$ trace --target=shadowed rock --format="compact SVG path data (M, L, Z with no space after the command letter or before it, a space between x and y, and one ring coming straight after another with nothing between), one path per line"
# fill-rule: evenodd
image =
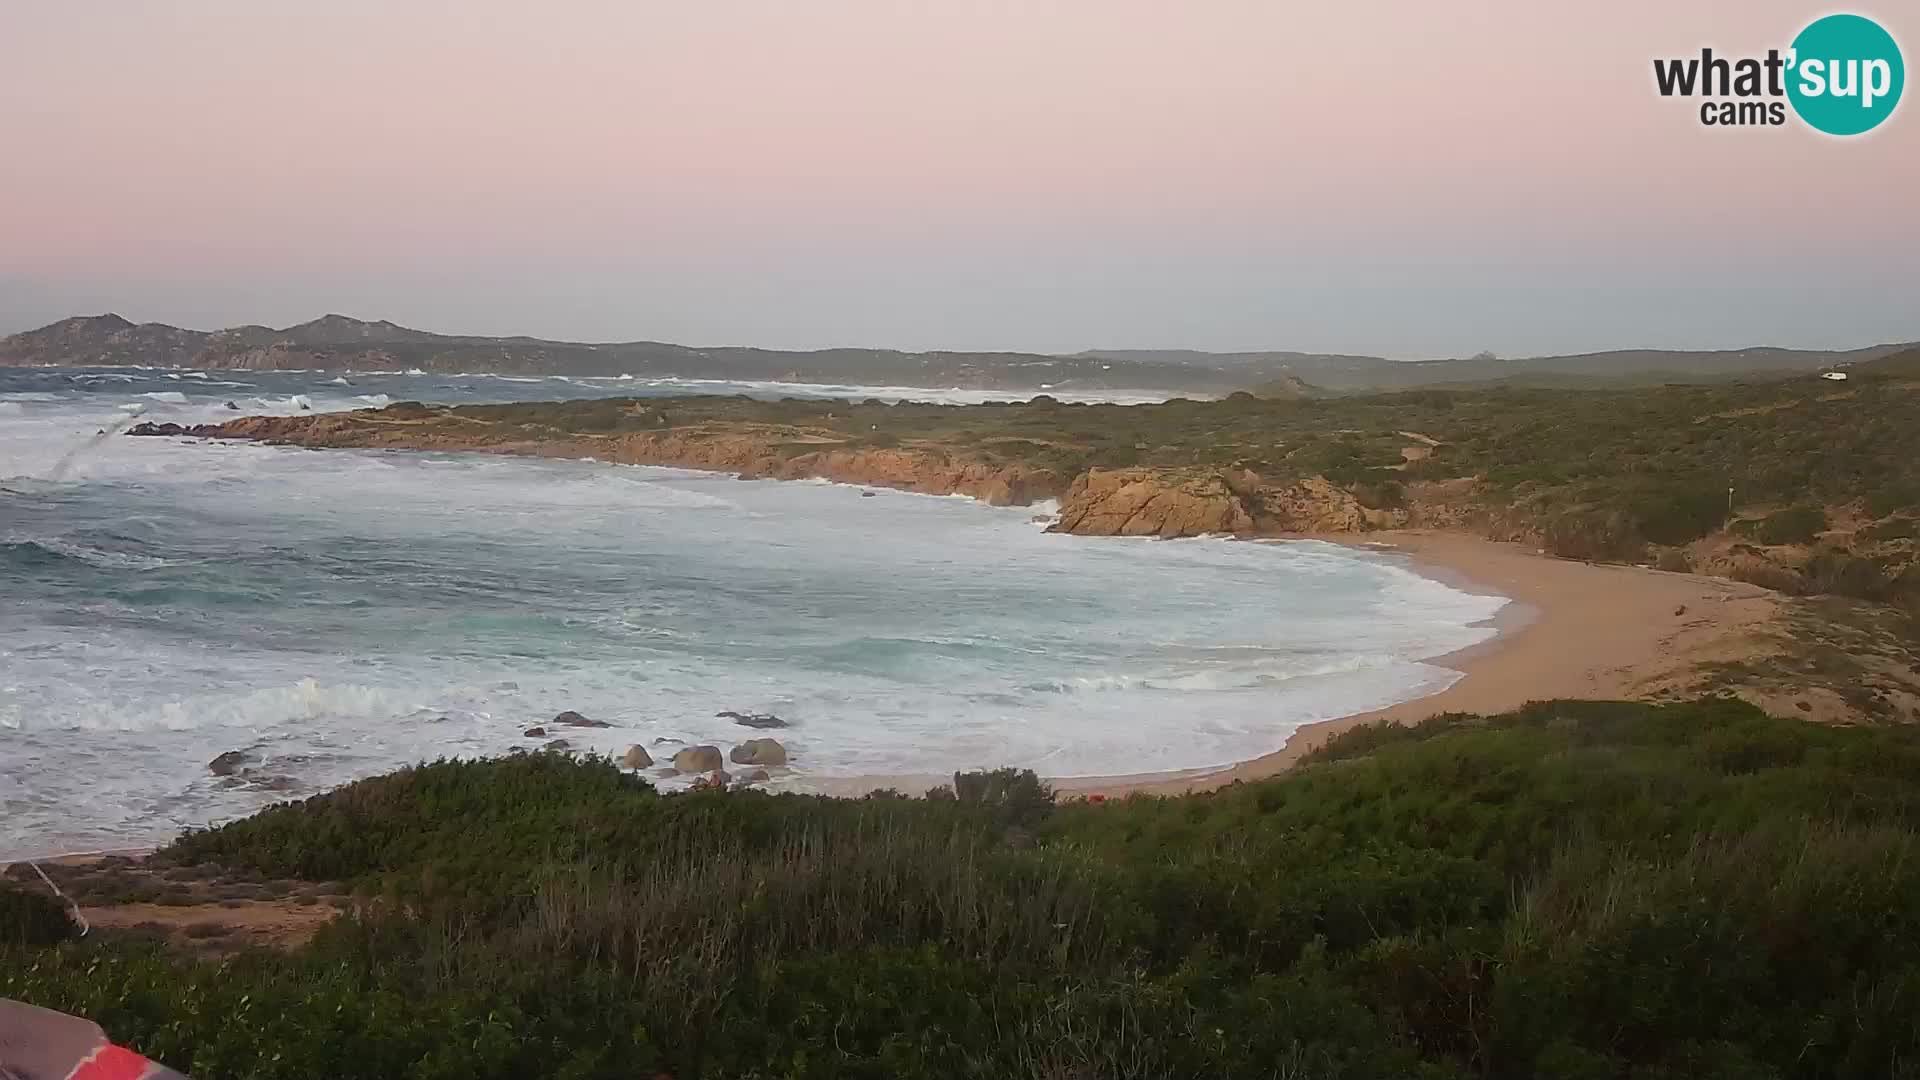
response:
M256 757L250 752L242 750L231 750L217 756L208 763L208 770L216 776L232 776L243 771L244 767L257 761Z

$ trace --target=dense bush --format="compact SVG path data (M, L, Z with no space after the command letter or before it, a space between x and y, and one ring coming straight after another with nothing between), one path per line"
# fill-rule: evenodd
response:
M0 881L0 945L31 946L52 944L73 937L78 929L72 921L65 906L55 898L42 892Z
M1055 796L1051 788L1032 771L1004 768L990 771L956 772L951 786L936 787L927 795L933 801L952 800L1001 812L1009 823L1028 824L1036 822L1053 808Z
M1628 510L1637 522L1641 536L1650 542L1667 545L1684 544L1713 532L1726 521L1730 499L1725 488L1694 483L1670 483L1646 488L1629 494Z
M664 1070L677 1077L1858 1076L1910 1075L1920 1056L1920 783L1920 738L1904 731L1824 728L1766 717L1740 702L1712 699L1681 705L1549 702L1497 717L1447 716L1410 728L1362 728L1335 739L1292 775L1192 797L1052 804L1030 773L962 774L950 799L828 799L743 792L658 797L605 764L540 755L419 767L184 838L162 856L275 872L311 866L360 881L363 908L296 952L200 961L100 932L86 942L0 951L0 994L92 1015L121 1038L200 1077L624 1077Z
M1778 511L1763 518L1741 522L1737 531L1767 545L1800 544L1810 543L1829 525L1824 508L1803 506Z

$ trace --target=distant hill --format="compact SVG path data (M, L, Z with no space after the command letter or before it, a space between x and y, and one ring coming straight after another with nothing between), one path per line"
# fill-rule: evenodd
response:
M1505 359L1483 354L1472 358L1423 361L1394 361L1376 357L1270 352L1212 354L1181 351L1095 350L1077 355L1113 360L1191 363L1267 376L1247 380L1253 386L1289 375L1322 390L1342 392L1404 389L1499 382L1534 387L1578 387L1584 385L1630 385L1669 382L1696 383L1755 376L1766 377L1815 372L1826 368L1860 364L1915 347L1913 343L1895 343L1848 350L1801 350L1767 347L1712 351L1624 350L1557 356Z
M1321 392L1315 387L1296 376L1286 375L1279 378L1254 385L1248 388L1251 393L1257 397L1276 400L1297 399L1318 396Z
M445 335L335 314L285 328L248 325L207 332L105 315L70 318L0 340L0 366L144 366L252 370L331 369L657 377L1020 390L1142 390L1217 397L1241 388L1281 397L1499 382L1530 386L1582 386L1779 376L1870 362L1914 346L1909 343L1842 351L1763 348L1701 352L1638 350L1508 360L1487 356L1406 363L1370 356L1279 351L1212 353L1183 350L1094 350L1065 356L1012 352L909 351L852 348L794 351L733 347L698 348L662 342L580 343L529 338Z
M1908 348L1865 362L1852 365L1847 369L1854 374L1892 376L1920 376L1920 348Z
M874 349L787 351L734 347L698 348L661 342L579 343L528 338L443 335L335 314L281 329L252 325L211 332L132 322L113 314L71 318L0 340L0 366L156 366L251 370L336 369L656 377L1022 390L1129 389L1224 395L1248 381L1238 372L1171 363L1003 352L905 351Z

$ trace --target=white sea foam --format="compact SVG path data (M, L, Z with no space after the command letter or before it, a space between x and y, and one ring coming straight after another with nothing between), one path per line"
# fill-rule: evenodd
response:
M613 753L660 738L731 745L751 734L717 712L774 712L794 725L777 736L794 752L794 787L831 777L924 773L1009 764L1076 776L1215 765L1276 749L1298 724L1390 704L1446 685L1455 674L1425 661L1486 638L1499 599L1462 594L1378 556L1317 543L1139 542L1058 536L1034 527L1053 507L1003 508L892 492L867 500L850 486L753 481L685 470L470 455L340 451L98 435L130 388L49 376L71 392L0 398L25 408L0 425L0 476L11 477L3 536L69 545L62 563L10 578L0 613L1 856L158 841L179 827L241 815L282 794L213 784L205 763L226 749L249 748L308 791L424 758L497 754L532 744L521 731L569 708L616 726L565 732L576 748ZM331 372L308 379L262 372L255 412L358 407L382 396L341 394ZM231 417L219 397L200 394L163 412L182 424ZM522 393L513 383L478 379L480 401Z
M177 391L163 391L159 392L148 392L141 396L163 403L182 405L187 404L188 400L185 394Z

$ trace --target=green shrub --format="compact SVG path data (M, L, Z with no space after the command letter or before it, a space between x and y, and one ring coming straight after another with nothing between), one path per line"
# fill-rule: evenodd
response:
M1797 507L1776 512L1760 519L1740 522L1739 531L1766 545L1803 544L1811 543L1828 525L1826 511L1819 507Z
M52 944L73 937L78 931L65 905L45 892L0 881L0 945L33 946Z
M547 755L418 766L180 839L162 858L261 869L316 865L359 879L360 914L330 922L306 948L207 961L108 931L62 945L0 943L0 995L94 1016L116 1037L197 1077L689 1077L1498 1076L1885 1075L1887 1063L1920 1059L1920 792L1920 733L1897 728L1837 729L1772 718L1731 698L1682 703L1543 702L1509 713L1355 729L1336 737L1292 774L1193 796L1061 803L1025 770L961 773L945 799L835 799L738 791L661 798L604 763Z
M1628 495L1629 511L1637 522L1639 534L1650 542L1666 545L1681 545L1704 536L1720 527L1727 517L1728 497L1724 487L1693 484L1668 484L1643 489Z
M1871 541L1879 542L1914 538L1920 535L1920 522L1912 518L1895 518L1869 526L1862 531L1862 538Z
M1803 571L1809 592L1850 596L1872 600L1883 599L1889 594L1891 584L1886 575L1874 561L1842 551L1824 550L1814 554Z

